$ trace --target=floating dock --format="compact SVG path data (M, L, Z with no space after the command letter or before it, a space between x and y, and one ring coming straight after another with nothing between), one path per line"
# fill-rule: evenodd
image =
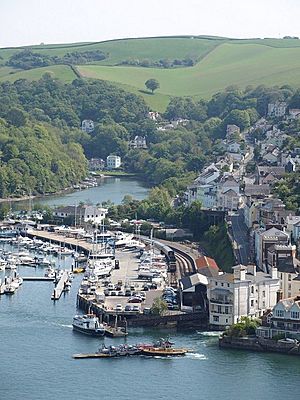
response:
M69 275L68 271L64 271L62 275L54 289L51 298L53 300L58 300L61 296L62 292L65 290L66 284L69 279Z
M31 277L22 277L23 281L45 281L49 282L49 281L53 282L54 280L54 278L41 276L35 276Z

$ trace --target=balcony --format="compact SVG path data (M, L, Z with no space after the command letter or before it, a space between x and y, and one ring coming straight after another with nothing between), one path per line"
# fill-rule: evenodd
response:
M217 298L211 298L209 301L214 304L220 304L229 305L233 305L233 299L224 298L220 299L222 298L215 299Z

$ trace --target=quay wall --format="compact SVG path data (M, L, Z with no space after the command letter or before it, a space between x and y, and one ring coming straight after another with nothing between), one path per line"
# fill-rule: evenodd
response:
M125 315L121 313L118 314L119 326L136 327L175 327L179 329L190 328L200 328L207 329L208 325L208 317L206 313L200 312L184 313L181 312L162 316L146 315ZM91 312L95 314L107 323L114 322L116 318L116 313L107 312L98 304L93 299L89 299L81 295L77 295L77 304L78 308L85 312Z
M300 345L296 343L282 342L264 338L256 337L233 338L225 336L219 339L219 347L224 348L238 349L245 350L261 352L272 352L286 354L296 355L300 356Z

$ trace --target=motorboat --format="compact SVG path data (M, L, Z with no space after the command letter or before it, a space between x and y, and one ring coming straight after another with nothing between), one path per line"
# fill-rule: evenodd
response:
M105 329L103 325L99 322L99 318L96 315L92 314L87 314L85 315L76 315L73 319L73 330L77 331L84 334L91 336L104 336L105 332Z
M161 339L149 347L142 347L141 349L141 353L142 355L151 356L181 356L185 355L188 351L188 349L184 348L173 348L173 343L172 343L168 340Z
M113 242L115 248L116 247L123 247L125 246L133 240L134 236L133 234L130 234L119 231L118 230L115 234L114 238L108 243Z

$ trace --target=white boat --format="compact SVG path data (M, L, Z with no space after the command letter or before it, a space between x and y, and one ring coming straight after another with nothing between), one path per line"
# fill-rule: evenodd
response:
M105 332L105 328L104 327L99 321L98 317L93 314L88 314L84 315L76 315L73 319L73 328L74 330L87 335L94 336L104 336Z
M145 248L145 244L137 240L134 240L134 239L130 241L125 245L125 249L134 249L141 250Z
M119 231L115 233L114 242L114 246L117 247L121 247L126 246L126 244L130 243L133 239L134 235L132 234L124 233L120 231Z

